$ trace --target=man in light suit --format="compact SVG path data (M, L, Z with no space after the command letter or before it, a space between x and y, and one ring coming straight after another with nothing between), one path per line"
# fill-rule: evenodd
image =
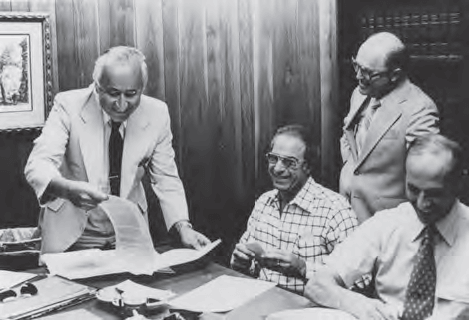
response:
M115 246L115 235L111 222L97 204L108 199L109 185L111 193L131 201L138 206L145 218L147 218L147 204L141 180L145 172L149 172L152 189L159 198L167 229L174 229L179 234L182 245L198 248L210 242L206 237L192 229L189 219L184 190L175 165L169 114L166 103L142 94L148 79L147 68L143 54L135 48L125 47L114 47L97 59L93 75L94 83L87 88L59 93L41 134L36 140L25 169L26 178L36 193L41 205L39 224L42 234L42 253L93 248L105 248ZM120 155L116 156L114 141L120 140ZM109 173L116 168L116 162L119 169L112 177Z
M405 157L408 146L416 137L430 133L438 133L438 110L433 101L407 78L406 72L409 56L404 44L394 34L382 32L370 36L359 48L356 58L352 60L359 86L352 93L350 110L344 121L343 135L340 140L343 163L340 179L340 192L348 198L360 222L372 216L376 211L392 208L405 201Z

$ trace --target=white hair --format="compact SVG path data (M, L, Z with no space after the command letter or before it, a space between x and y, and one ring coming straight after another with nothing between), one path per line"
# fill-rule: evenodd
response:
M94 69L93 74L93 81L98 84L101 78L103 73L104 67L113 63L120 62L129 63L135 61L141 65L141 71L143 87L144 89L148 81L148 70L147 65L145 61L145 57L141 51L135 48L126 46L117 46L107 50L96 60Z

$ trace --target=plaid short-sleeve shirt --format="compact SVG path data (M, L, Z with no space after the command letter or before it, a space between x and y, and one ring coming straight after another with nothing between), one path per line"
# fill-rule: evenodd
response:
M266 251L270 249L278 249L294 253L294 254L306 261L306 277L317 269L318 264L322 264L325 256L329 255L337 244L341 242L354 230L358 223L357 219L348 202L340 195L318 184L310 177L294 199L290 201L280 214L280 202L278 196L278 190L269 191L260 196L248 221L247 228L240 240L240 243L258 242ZM281 287L302 294L304 290L305 280L280 273L263 267L258 274L260 279L275 282Z

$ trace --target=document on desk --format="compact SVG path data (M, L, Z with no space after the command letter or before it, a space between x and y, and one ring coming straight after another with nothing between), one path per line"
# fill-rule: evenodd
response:
M76 279L116 273L129 272L135 274L142 274L151 275L155 271L155 267L159 255L154 249L148 226L138 207L128 200L114 196L110 196L108 200L99 205L99 209L103 210L107 214L113 225L116 235L116 250L103 250L95 249L53 254L46 254L42 256L42 260L46 263L51 274L58 274L71 279Z
M346 312L340 310L324 308L320 307L316 307L312 308L298 309L290 310L286 310L274 313L267 316L266 320L308 320L312 319L331 320L358 320L354 316Z
M141 274L152 275L155 271L169 272L168 267L197 260L215 248L221 241L217 240L200 250L190 249L176 249L160 254L155 251L148 226L138 207L128 200L110 195L110 198L99 206L110 218L116 233L116 250L102 250L96 249L50 254L44 254L41 258L48 268L51 274L58 274L70 279L77 279L117 273L129 272L137 275Z
M32 282L37 289L37 294L30 297L21 297L16 300L0 303L0 319L21 319L34 316L42 315L60 308L62 308L80 301L94 297L95 289L87 286L70 281L70 280L55 276L51 276Z
M220 239L212 242L201 249L200 250L184 248L173 249L163 253L157 258L157 264L159 268L164 268L173 266L187 263L198 260L207 254L214 249L217 245L221 243Z
M28 280L36 276L37 275L32 273L18 272L4 270L0 270L0 290L7 288L9 288L17 284L18 283Z
M223 275L193 290L170 301L169 304L174 308L198 312L226 312L238 307L262 293L277 285L275 283L248 278L245 278Z

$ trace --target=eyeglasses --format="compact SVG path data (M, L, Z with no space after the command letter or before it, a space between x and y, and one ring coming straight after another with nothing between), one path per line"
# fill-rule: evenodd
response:
M352 57L351 60L353 68L356 74L357 73L359 72L366 81L371 81L384 75L390 72L389 71L373 72L373 71L362 66L356 61L354 57Z
M280 160L285 168L288 169L297 169L302 162L304 162L304 160L300 160L294 157L286 157L270 152L265 155L267 160L269 164L271 164L275 165Z
M135 89L123 91L118 90L114 88L110 88L106 89L102 87L99 83L95 83L97 90L98 90L109 95L110 96L114 98L118 98L122 93L127 98L133 98L139 94L141 90L142 89Z
M37 288L34 284L30 283L26 283L16 288L12 288L2 292L0 292L0 302L6 302L14 300L20 297L29 297L37 294L38 293L38 289Z

